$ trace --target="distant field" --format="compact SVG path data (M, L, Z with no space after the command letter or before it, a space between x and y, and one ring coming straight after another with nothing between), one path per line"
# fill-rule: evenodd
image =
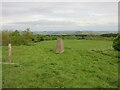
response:
M56 44L56 41L45 41L37 43L35 43L31 46L14 46L12 47L13 51L12 58L13 58L13 62L22 63L19 65L3 65L3 88L115 88L117 87L118 75L118 60L117 55L118 57L118 52L113 50L111 47L112 45L112 41L86 40L64 40L65 52L61 54L56 54L54 53ZM3 49L3 62L7 62L6 60L8 59L7 54L8 56L8 50L6 46L4 46Z

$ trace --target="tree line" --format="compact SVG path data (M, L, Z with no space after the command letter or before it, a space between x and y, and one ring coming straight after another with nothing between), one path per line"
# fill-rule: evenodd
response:
M2 43L1 45L5 46L9 44L7 43L11 43L13 45L18 45L16 46L21 45L31 45L31 43L44 41L49 40L55 40L59 37L63 39L82 40L80 39L91 40L114 40L115 37L118 36L118 32L117 34L111 34L113 33L108 34L96 35L89 34L75 35L45 35L35 34L29 30L31 29L29 28L25 29L24 31L20 32L18 30L12 31L3 30L2 33Z

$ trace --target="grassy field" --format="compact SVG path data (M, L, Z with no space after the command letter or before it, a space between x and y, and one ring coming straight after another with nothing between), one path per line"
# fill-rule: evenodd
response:
M65 52L61 54L55 54L56 41L42 41L44 42L35 43L31 46L14 46L12 47L13 51L12 55L13 61L14 62L20 63L20 65L3 65L3 88L115 88L117 87L118 75L118 57L117 59L118 52L113 50L111 47L112 45L112 41L108 41L88 40L64 40ZM4 46L3 49L3 62L7 62L7 60L8 48Z

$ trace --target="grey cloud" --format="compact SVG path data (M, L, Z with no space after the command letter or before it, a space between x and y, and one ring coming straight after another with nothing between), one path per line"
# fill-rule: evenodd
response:
M55 31L66 30L64 31L69 30L79 30L77 31L82 30L90 31L88 30L97 31L117 31L118 29L117 30L117 25L115 24L101 25L93 26L95 25L90 26L92 25L88 26L84 27L85 26L78 27L80 26L70 25L65 25L63 29L63 26L58 26L60 25L56 26L55 25L51 27L52 26L46 26L42 27L41 25L36 26L38 25L32 25L34 24L30 25L26 24L28 25L22 24L15 24L13 25L9 24L4 26L3 27L4 31L6 29L13 30L17 30L15 29L20 30L26 30L24 29L29 28L34 31L51 31L49 30Z
M40 20L38 21L34 21L24 22L20 22L10 23L13 24L17 24L21 25L19 24L30 25L36 25L45 26L49 26L53 25L56 26L56 25L60 26L63 25L61 26L72 25L77 25L73 22L67 21L59 21L45 20Z
M9 21L13 23L7 23L10 25L14 24L22 27L19 28L23 28L28 26L31 25L33 26L34 24L34 28L42 28L42 27L49 30L50 26L52 26L51 29L57 29L54 27L59 27L61 30L66 28L67 26L67 29L72 29L70 28L76 29L74 28L79 28L74 22L76 22L75 20L79 20L82 18L86 20L85 22L95 18L96 19L107 17L110 17L110 19L113 17L117 17L117 3L109 2L96 2L98 3L92 2L72 2L37 2L15 2L7 3L9 2L4 2L2 8L3 16L3 20L5 21ZM52 18L62 18L71 19L75 21L73 22L67 21L57 21L47 20L48 19L45 17ZM37 16L42 15L42 16L47 19L45 20L39 20L39 18L41 19L42 17L38 17L34 19L36 19L40 21L32 21L34 18L33 16ZM100 28L113 28L108 25L103 26L99 27ZM20 16L24 16L21 18L24 18L24 22L18 20L22 17ZM30 16L28 17L30 17L29 20L31 21L27 22L28 18L25 22L26 17ZM98 29L97 26L96 27L95 25L90 27L94 28ZM89 29L91 28L89 27L85 27L83 28ZM70 12L70 10L72 11L74 12ZM115 28L114 26L113 27L114 28ZM33 28L32 26L31 28ZM10 29L10 26L9 27Z
M110 13L108 14L112 13L117 12L117 9L114 9L118 7L114 5L118 5L114 3L108 3L110 2L106 3L105 2L103 3L78 3L74 2L76 3L72 3L66 2L68 3L62 2L56 2L44 3L40 2L38 3L34 2L36 3L24 2L25 3L19 2L20 3L16 2L18 3L13 2L15 3L3 3L3 14L4 16L11 15L20 15L18 14L22 15L20 14L27 15L40 14L55 15L67 15L69 14L65 13L61 14L60 13L56 14L54 14L54 11L63 10L63 11L66 10L73 10L76 12L73 14L83 15L81 16L89 14L90 12L103 13L107 14ZM73 15L69 15L70 16L71 16Z

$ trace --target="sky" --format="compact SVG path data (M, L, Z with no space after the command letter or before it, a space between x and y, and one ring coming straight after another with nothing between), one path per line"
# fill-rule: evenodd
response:
M118 3L116 2L3 2L2 5L2 17L2 21L0 21L0 27L5 30L25 30L26 28L30 28L31 31L117 31L118 29Z

